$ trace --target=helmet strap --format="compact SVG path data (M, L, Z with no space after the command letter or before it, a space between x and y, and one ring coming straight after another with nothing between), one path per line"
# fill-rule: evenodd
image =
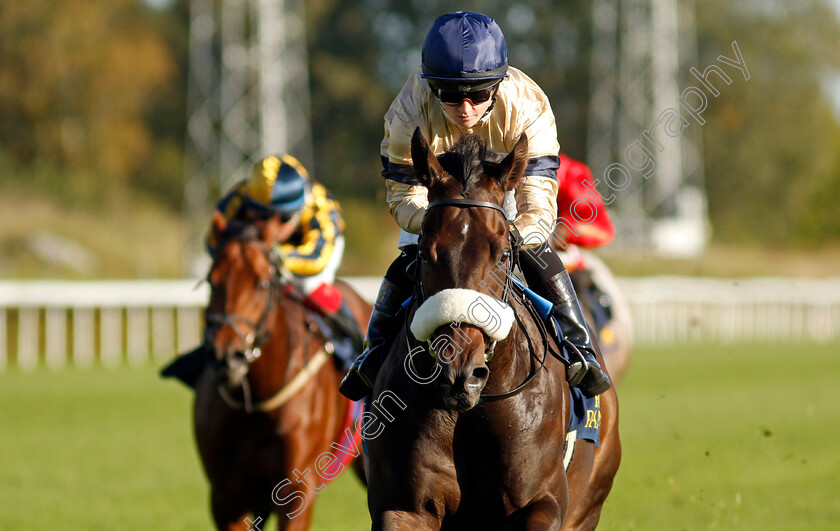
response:
M489 117L495 105L497 97L495 93L491 99L491 103L490 105L482 116L479 120L481 122L485 121L490 118Z

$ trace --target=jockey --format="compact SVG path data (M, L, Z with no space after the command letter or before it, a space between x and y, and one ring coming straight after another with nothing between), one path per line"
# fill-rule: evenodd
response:
M323 185L312 180L300 161L289 155L266 157L255 164L250 177L236 184L219 202L216 209L229 221L236 220L246 221L278 216L283 223L293 223L297 227L287 240L276 245L275 250L282 260L284 271L290 274L290 283L303 297L304 304L328 318L360 348L362 341L361 334L350 309L333 283L342 258L344 246L343 232L345 227L339 204ZM192 387L188 379L197 377L212 352L212 329L205 332L205 343L192 352L182 355L163 371L162 375L178 377ZM212 258L218 244L211 229L206 241L207 249ZM195 363L189 364L184 359L191 356Z
M334 314L340 309L341 295L333 285L335 275L342 258L344 245L344 223L338 203L322 184L313 181L306 170L297 159L289 155L267 157L256 163L249 178L238 183L218 202L217 209L228 220L278 216L285 223L292 222L298 227L287 241L279 243L276 248L283 261L284 269L293 275L291 280L300 293L306 296L306 302L313 308L325 314ZM211 230L207 238L208 253L214 257L216 244Z
M624 373L629 353L631 337L631 325L628 307L609 268L595 255L584 250L609 244L615 236L615 230L602 198L595 188L595 180L588 166L561 153L557 174L559 189L557 201L558 207L558 221L553 242L565 266L569 270L579 296L592 317L591 326L599 340L602 354L614 383Z
M418 126L434 151L440 153L453 146L464 133L478 134L492 151L509 153L523 132L527 134L530 161L514 196L510 192L504 204L528 251L521 253L521 267L529 286L552 303L552 313L561 326L563 338L575 346L583 358L572 357L567 373L570 385L577 386L588 396L600 394L612 386L609 378L597 363L588 330L570 278L562 262L547 244L557 217L557 175L559 147L554 116L546 96L536 83L519 70L508 66L506 42L500 28L493 19L475 12L461 11L437 17L427 35L422 50L422 66L412 73L385 115L385 133L381 149L389 210L402 230L399 242L402 252L385 274L367 330L367 348L352 365L341 385L342 393L356 401L370 393L378 371L400 323L394 321L400 306L412 293L412 286L405 269L416 258L418 236L428 203L427 189L414 180L410 150L412 134Z

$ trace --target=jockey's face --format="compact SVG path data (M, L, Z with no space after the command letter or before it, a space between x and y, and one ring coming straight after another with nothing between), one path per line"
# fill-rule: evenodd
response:
M483 102L474 104L470 99L466 98L462 99L459 103L450 103L442 102L443 108L453 121L462 128L467 129L474 127L483 116L492 103L493 97Z

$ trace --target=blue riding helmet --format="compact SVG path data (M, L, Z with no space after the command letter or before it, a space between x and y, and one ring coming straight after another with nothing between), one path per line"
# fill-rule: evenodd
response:
M463 92L481 90L494 85L507 76L508 62L508 54L504 35L495 20L485 15L469 11L459 11L438 17L427 34L422 49L422 77L426 79L433 88Z
M261 160L254 167L246 189L249 198L264 206L269 206L284 218L290 218L303 206L310 187L308 172L297 159L289 155L271 156Z

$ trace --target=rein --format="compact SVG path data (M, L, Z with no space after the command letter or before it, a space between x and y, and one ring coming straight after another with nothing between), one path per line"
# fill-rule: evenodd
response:
M504 216L509 228L509 237L511 244L511 256L508 262L501 302L506 304L510 295L514 290L513 272L519 261L519 254L522 244L522 238L515 226L509 221L502 207L493 202L462 198L449 198L431 202L427 207L427 211L440 206L453 206L459 208L469 208L473 207L490 208L499 212ZM539 327L545 353L536 368L532 368L525 380L515 388L503 393L492 395L482 395L481 402L488 402L497 401L515 396L532 384L538 374L545 366L545 362L550 352L555 357L566 363L564 359L551 348L546 327L536 309L521 289L518 289L520 300ZM419 273L419 259L416 268L415 292L418 306L424 302L425 298L422 282ZM489 363L492 359L497 341L493 341L485 352L485 360ZM519 327L524 330L524 325L518 314L514 310L514 316ZM409 313L406 308L406 330L409 331ZM530 353L534 350L531 346L531 337L526 334ZM427 340L429 352L434 357L431 351L431 340ZM410 361L413 367L413 357ZM405 339L408 343L408 334Z
M224 383L218 385L217 390L225 403L230 407L236 409L243 409L248 413L255 411L267 412L279 408L299 392L324 364L334 352L334 346L328 341L312 357L300 371L271 397L258 403L253 402L247 376L251 365L261 356L261 347L271 338L271 331L266 329L268 319L284 294L299 302L304 298L299 294L288 290L291 285L282 275L283 267L281 258L277 252L259 241L252 241L258 245L269 261L269 280L260 285L268 289L268 301L257 323L236 314L218 313L206 314L206 321L222 326L227 325L235 331L244 345L244 349L241 353L244 360L240 361L226 355L226 360L229 366L237 371L243 396L242 403L232 397ZM314 332L313 327L308 323L304 345L304 354L309 350L309 338ZM253 330L243 334L237 324L243 324ZM288 368L292 364L288 363L284 380L288 380ZM231 366L232 362L239 366Z
M270 398L252 405L248 401L240 402L231 396L223 385L219 385L217 388L220 395L227 405L235 409L245 409L249 414L254 410L266 412L279 408L299 392L320 369L333 353L333 345L328 342L321 348L315 354L296 376Z

